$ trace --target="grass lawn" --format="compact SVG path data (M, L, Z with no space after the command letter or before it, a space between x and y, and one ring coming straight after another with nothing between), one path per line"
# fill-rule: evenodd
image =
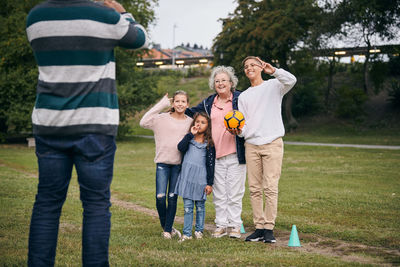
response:
M161 231L157 217L116 204L112 206L112 230L110 244L110 261L112 266L263 266L360 266L380 264L400 265L400 151L344 148L295 146L286 145L283 169L280 185L279 206L276 231L278 241L288 235L293 223L297 226L303 248L289 248L284 245L268 245L261 243L249 243L228 238L212 239L207 231L204 239L180 243L175 240L162 240ZM37 184L36 174L37 170L34 149L19 145L0 145L0 152L0 262L0 266L25 266L26 262L29 222ZM153 139L131 138L118 142L112 192L113 198L155 210L155 172ZM73 177L61 219L56 266L80 266L81 227L82 212L77 181ZM247 189L243 201L242 218L247 231L252 231L252 214ZM215 214L211 196L206 204L206 224L213 224ZM183 217L182 199L179 199L177 216ZM183 225L176 222L176 227L181 230ZM335 253L323 253L327 248Z
M400 124L396 123L388 127L374 127L358 124L351 121L338 120L326 117L313 117L311 118L307 118L299 119L299 126L295 131L286 133L285 140L289 141L312 142L327 143L350 144L384 145L400 146Z

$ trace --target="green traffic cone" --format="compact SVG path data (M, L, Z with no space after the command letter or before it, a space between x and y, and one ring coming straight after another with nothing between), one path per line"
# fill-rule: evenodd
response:
M290 238L288 244L289 247L301 247L300 241L299 239L297 229L295 224L294 226L293 224L291 233Z
M244 226L242 222L240 232L241 234L245 234L246 232L244 228Z

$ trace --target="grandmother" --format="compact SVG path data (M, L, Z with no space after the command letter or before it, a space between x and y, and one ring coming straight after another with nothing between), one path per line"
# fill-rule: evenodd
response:
M190 108L186 110L186 114L190 116L197 112L205 111L211 117L212 131L212 136L216 151L215 173L213 191L213 201L215 206L216 216L215 220L216 228L212 235L213 237L218 238L228 235L233 238L241 238L240 230L242 223L241 217L242 207L242 200L245 190L246 168L245 162L244 139L227 131L224 125L224 117L229 111L238 110L238 98L241 92L235 90L238 80L232 67L222 66L213 67L209 80L209 87L216 92L205 99L195 107Z

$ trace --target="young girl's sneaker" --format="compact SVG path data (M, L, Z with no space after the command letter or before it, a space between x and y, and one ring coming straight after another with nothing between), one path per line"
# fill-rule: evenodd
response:
M170 233L168 232L163 232L162 235L163 238L166 239L171 239L172 238Z
M171 235L172 237L176 236L180 239L182 235L181 235L180 231L176 230L178 229L172 228Z
M195 231L194 235L195 233L195 238L198 239L202 239L203 237L203 233L199 231Z
M191 240L193 238L190 236L183 235L181 239L180 238L179 242L183 242L187 240Z

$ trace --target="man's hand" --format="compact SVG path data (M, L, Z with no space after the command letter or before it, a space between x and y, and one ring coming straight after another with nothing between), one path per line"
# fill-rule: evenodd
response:
M110 0L105 0L104 3L104 5L110 8L112 8L116 10L117 12L122 13L126 12L125 8L119 3L118 2L113 0L114 1Z
M265 62L258 57L257 58L261 63L263 65L259 66L263 69L264 73L271 75L275 72L275 67L274 67L270 64Z

